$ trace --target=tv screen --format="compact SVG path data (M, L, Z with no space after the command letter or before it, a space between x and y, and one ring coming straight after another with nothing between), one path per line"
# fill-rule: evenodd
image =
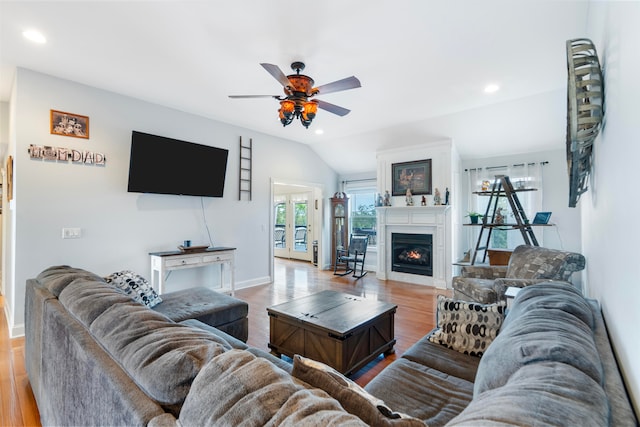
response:
M217 197L223 197L228 154L228 150L139 132L132 131L131 152L128 183L128 192L168 194Z

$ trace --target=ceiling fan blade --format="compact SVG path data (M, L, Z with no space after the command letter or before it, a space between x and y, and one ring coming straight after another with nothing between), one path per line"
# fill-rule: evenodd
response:
M343 116L347 115L350 111L351 110L320 100L316 99L315 101L318 103L318 107L322 109L337 115L339 116Z
M277 65L265 63L259 64L277 80L281 83L283 87L291 86L291 84L286 76L282 71Z
M314 90L317 90L317 94L323 95L329 93L351 89L361 87L361 83L355 76L351 76L337 81L316 87Z
M277 98L280 96L276 95L229 95L229 98L239 99L246 98Z

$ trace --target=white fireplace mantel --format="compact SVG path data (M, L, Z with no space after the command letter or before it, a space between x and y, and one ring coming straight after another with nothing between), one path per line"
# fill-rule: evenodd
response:
M450 206L409 206L405 207L377 207L378 262L377 277L382 280L394 280L443 288L450 287L452 275L451 259L452 247L452 238ZM433 238L433 277L392 271L391 266L391 233L402 233L431 234Z

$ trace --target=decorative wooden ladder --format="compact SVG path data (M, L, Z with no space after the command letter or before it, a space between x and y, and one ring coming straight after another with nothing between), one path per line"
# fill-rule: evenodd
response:
M242 200L243 193L248 194L248 200L251 201L252 197L252 140L250 137L248 145L243 145L242 136L240 136L239 147L239 187L238 200Z
M510 180L509 176L503 175L496 175L492 188L489 192L479 192L476 194L488 194L490 197L485 213L484 219L470 264L474 266L478 251L485 251L481 262L486 262L487 252L492 232L494 228L507 227L514 229L519 229L526 245L539 246L531 225L528 220L525 212L518 198L517 193ZM508 201L515 220L515 224L495 224L497 206L498 208L499 197L506 197ZM481 246L485 230L487 230L484 246Z

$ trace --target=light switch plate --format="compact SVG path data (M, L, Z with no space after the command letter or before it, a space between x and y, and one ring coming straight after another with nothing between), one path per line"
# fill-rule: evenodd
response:
M81 238L81 228L62 228L62 238L65 239L74 239Z

